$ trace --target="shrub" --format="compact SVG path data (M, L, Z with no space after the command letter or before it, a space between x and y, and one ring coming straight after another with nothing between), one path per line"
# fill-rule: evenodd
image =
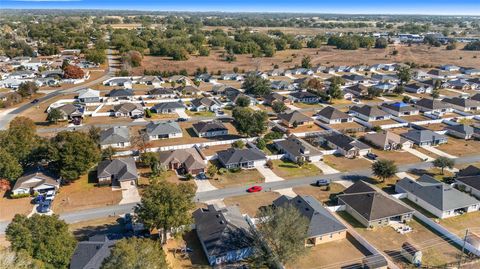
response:
M273 169L273 162L270 160L269 159L266 163L266 165L269 169Z
M17 199L27 197L31 196L30 195L29 193L24 193L22 194L12 194L10 197L13 199Z

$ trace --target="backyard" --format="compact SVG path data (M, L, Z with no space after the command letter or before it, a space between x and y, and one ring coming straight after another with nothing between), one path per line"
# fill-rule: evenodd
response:
M166 255L166 259L169 264L170 268L211 268L208 264L208 262L204 253L200 242L194 230L185 233L181 238L173 238L167 241L167 242L163 247ZM186 247L192 250L191 252L182 252L181 250L185 248Z
M306 163L300 166L292 162L285 161L281 160L272 160L273 168L272 170L276 175L285 179L289 179L303 177L307 177L321 175L322 171L314 165L310 163Z

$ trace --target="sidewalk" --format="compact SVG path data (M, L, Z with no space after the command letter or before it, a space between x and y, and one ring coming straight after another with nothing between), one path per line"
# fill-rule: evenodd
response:
M435 160L434 159L412 148L404 148L405 151L410 153L414 155L422 160L431 161Z
M433 153L444 157L453 159L458 158L458 157L447 153L430 146L423 146L421 147Z

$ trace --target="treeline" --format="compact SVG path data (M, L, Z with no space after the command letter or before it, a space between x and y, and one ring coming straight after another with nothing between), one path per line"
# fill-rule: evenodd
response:
M467 43L464 48L464 50L476 51L480 51L480 41L474 41L476 42Z
M336 46L337 49L348 50L355 50L359 48L370 48L374 46L376 41L375 38L366 36L352 35L349 35L345 36L333 36L329 37L327 44L329 45Z

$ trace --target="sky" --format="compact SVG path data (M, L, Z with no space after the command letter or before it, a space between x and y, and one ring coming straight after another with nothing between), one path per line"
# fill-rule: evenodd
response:
M45 9L103 9L126 10L169 11L213 11L236 12L269 12L324 13L367 14L429 14L450 15L480 15L480 0L402 0L398 1L384 0L290 0L242 0L238 1L202 0L108 0L0 0L0 8L30 9L34 8Z

